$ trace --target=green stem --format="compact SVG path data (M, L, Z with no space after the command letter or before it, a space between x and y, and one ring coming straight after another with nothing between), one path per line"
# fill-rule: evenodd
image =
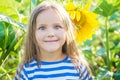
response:
M105 22L106 34L106 49L107 57L107 61L108 69L111 70L111 64L110 59L109 46L109 38L108 25L108 18L107 16Z
M3 47L4 45L2 54L0 57L0 67L1 65L4 61L5 59L2 58L2 55L4 55L6 53L6 49L8 41L8 26L10 26L6 23L2 23L4 24L5 32L5 38L4 43ZM6 55L6 57L7 57L7 56Z
M8 40L8 26L10 26L6 23L4 23L5 33L5 39L4 44L3 53L7 52L6 51L7 44Z
M9 55L10 51L14 48L15 45L17 40L16 41L16 36L8 48L6 52L1 55L0 60L0 65L4 64L3 63L2 64L3 60L5 60L5 58Z
M12 80L10 76L6 70L1 66L0 68L1 68L4 73L5 74L6 74L9 79L10 80ZM1 75L0 77L2 77Z

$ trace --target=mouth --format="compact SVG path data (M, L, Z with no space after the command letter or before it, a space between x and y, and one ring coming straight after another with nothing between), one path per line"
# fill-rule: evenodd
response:
M48 41L44 41L47 42L57 42L59 40L46 40Z

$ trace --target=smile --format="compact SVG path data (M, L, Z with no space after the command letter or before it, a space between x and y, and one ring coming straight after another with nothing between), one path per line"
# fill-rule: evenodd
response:
M44 41L47 42L57 42L59 40L47 40L49 41Z

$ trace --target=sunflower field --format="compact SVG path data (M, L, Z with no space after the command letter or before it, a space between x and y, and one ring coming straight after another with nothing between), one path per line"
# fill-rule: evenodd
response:
M64 6L75 26L76 31L75 32L76 39L79 48L85 56L85 57L88 62L92 72L94 80L120 80L120 0L55 0ZM26 30L27 26L29 17L33 9L40 3L45 0L0 0L0 80L13 80L18 65L21 59L21 54L23 54L24 50L24 38L25 40Z

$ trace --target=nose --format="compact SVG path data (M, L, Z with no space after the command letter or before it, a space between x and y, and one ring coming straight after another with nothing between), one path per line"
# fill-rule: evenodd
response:
M54 37L55 35L54 31L51 29L49 29L47 36L50 38Z
M54 34L49 34L48 37L50 38L54 37Z

